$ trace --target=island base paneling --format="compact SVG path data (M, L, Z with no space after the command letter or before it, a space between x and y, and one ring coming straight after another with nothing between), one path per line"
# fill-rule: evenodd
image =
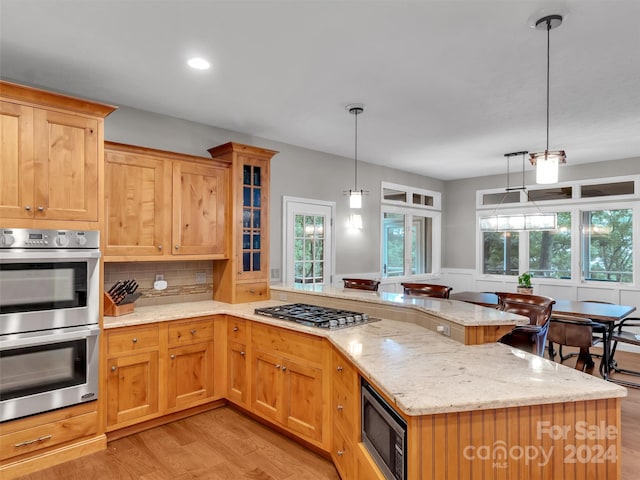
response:
M421 480L460 480L480 478L503 479L524 479L533 480L554 478L568 480L582 480L586 478L619 479L621 470L620 455L621 446L620 427L620 399L605 399L465 412L439 414L422 417L421 434L422 445L421 460Z

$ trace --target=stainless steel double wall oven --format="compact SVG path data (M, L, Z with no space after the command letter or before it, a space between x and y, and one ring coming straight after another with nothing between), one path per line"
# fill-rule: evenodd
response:
M40 230L0 228L0 422L98 399L98 394L100 269L99 231Z

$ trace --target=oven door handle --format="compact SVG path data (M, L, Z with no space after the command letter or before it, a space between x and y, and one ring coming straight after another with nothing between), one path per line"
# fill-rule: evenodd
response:
M8 350L22 347L43 345L68 341L79 340L98 336L101 329L97 326L90 326L77 328L73 328L73 331L63 331L68 329L57 329L47 333L44 332L36 336L20 336L20 338L13 338L0 341L0 351Z
M14 261L23 260L29 261L34 260L61 261L89 259L99 259L102 253L96 249L87 250L55 249L44 250L36 249L16 249L11 251L5 250L0 251L0 260L4 263L10 263Z

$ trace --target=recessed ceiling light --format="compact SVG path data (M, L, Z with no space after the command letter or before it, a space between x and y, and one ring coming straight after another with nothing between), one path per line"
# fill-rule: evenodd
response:
M189 59L187 63L191 67L195 69L202 70L206 70L210 68L210 63L206 60L202 58L198 57L194 57L194 58Z

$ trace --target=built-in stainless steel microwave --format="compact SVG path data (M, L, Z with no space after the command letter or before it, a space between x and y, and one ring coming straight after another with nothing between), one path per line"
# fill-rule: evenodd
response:
M407 423L384 399L368 382L363 379L361 386L362 441L372 457L386 478L392 480L405 480L407 476L406 447L407 437Z

